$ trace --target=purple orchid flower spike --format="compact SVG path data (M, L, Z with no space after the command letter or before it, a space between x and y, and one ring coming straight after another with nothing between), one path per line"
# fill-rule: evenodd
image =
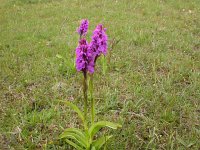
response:
M102 24L99 24L94 31L92 36L92 40L90 44L89 45L89 46L91 50L94 53L95 61L101 54L106 55L107 53L107 49L108 45L107 47L108 43L107 45L108 38L106 34L106 29L105 27L104 29Z
M89 22L87 19L83 19L81 22L80 26L77 31L79 33L80 37L85 36L86 35L88 30Z
M87 71L92 74L93 72L94 74L94 59L92 51L89 48L89 46L86 40L85 39L81 39L79 42L79 44L77 48L76 49L76 67L77 71L82 71L86 73Z

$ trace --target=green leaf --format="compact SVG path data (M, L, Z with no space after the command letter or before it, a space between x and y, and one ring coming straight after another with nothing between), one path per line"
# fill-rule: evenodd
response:
M84 127L86 127L85 119L83 114L77 106L73 104L68 101L59 101L65 103L67 105L76 112L82 121L83 121Z
M96 123L91 126L89 130L89 134L91 137L92 139L93 137L100 129L104 127L108 127L114 129L120 128L121 126L121 125L114 123L106 121L100 121Z
M84 150L84 149L75 143L67 139L66 138L66 142L78 150Z
M85 135L80 129L76 128L68 128L62 133L67 132L72 132L77 134L78 135L83 138L85 137Z
M110 136L103 136L98 139L91 144L97 149L95 150L99 150L105 143L107 141L112 137L112 135Z
M70 128L66 129L60 136L60 139L65 138L72 139L79 143L80 145L86 148L89 145L87 141L88 141L85 135L83 135L85 134L81 132L81 130L74 128Z

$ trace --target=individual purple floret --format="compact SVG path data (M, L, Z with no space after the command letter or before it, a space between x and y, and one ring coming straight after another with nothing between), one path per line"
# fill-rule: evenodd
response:
M94 73L94 58L92 52L89 48L89 46L86 40L85 39L81 39L79 42L79 44L77 48L76 49L76 67L77 71L82 71L86 73L88 70L90 74Z
M78 32L80 36L85 36L86 35L88 30L89 22L87 19L83 19L81 22L80 26L77 31Z
M95 56L95 60L98 59L96 58L102 54L106 55L107 53L107 38L108 40L106 33L106 29L102 27L104 26L101 24L99 24L93 32L92 39L92 40L89 46L90 46L91 52L92 50Z

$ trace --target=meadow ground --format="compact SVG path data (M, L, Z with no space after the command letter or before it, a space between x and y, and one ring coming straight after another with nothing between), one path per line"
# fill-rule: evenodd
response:
M83 17L90 20L89 36L97 23L103 23L107 29L109 40L109 51L112 46L113 40L118 41L114 46L109 56L110 60L106 74L102 73L101 61L99 60L94 82L95 86L95 96L98 103L97 112L99 118L121 123L124 127L116 131L104 129L114 136L107 145L108 150L161 149L200 149L200 41L200 0L194 0L89 0L85 1L81 0L0 0L0 149L43 149L45 144L47 149L71 149L61 143L51 144L66 127L78 126L77 116L65 106L58 104L56 99L73 101L81 107L82 95L82 74L75 71L74 66L75 49L79 37L75 31ZM59 54L66 59L61 59L55 56Z

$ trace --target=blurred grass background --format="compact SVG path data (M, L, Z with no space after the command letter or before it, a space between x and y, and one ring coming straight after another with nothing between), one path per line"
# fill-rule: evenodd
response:
M102 119L122 123L123 129L115 131L104 130L115 136L107 145L108 150L161 149L200 149L200 61L200 0L194 0L90 0L86 1L80 0L0 0L0 101L0 149L44 149L45 145L47 149L72 149L62 143L51 144L65 128L79 125L75 114L66 107L55 102L56 99L69 100L81 106L82 96L82 74L75 71L74 64L75 48L78 42L78 37L76 30L82 18L88 18L90 22L88 37L90 39L92 31L98 23L103 23L106 28L109 39L109 50L113 47L107 72L103 74L100 60L99 60L94 82L98 116ZM62 55L64 60L55 56ZM113 46L113 40L119 42Z

